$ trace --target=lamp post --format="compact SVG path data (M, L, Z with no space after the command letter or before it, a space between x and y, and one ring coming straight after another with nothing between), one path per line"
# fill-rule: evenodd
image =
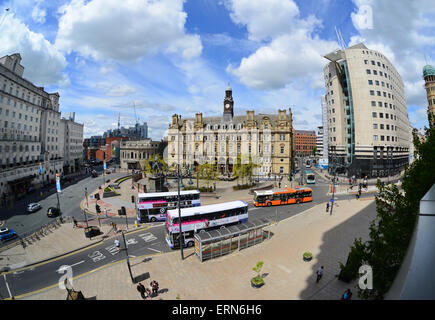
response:
M184 241L182 231L181 216L180 197L180 147L179 149L180 141L180 128L179 126L178 135L178 177L177 181L178 199L178 210L179 230L179 240L181 256L181 259L184 260L183 251Z
M131 269L131 267L130 265L128 252L127 245L125 238L124 231L122 231L122 235L125 248L126 252L126 259L127 265L131 279L133 284L135 283L134 280Z
M57 201L57 209L60 210L60 202L59 197L59 193L56 189ZM56 174L55 163L55 161L53 161L53 173ZM50 152L46 151L45 150L45 155L51 155ZM59 180L59 184L60 186L60 182ZM60 177L59 178L60 180Z

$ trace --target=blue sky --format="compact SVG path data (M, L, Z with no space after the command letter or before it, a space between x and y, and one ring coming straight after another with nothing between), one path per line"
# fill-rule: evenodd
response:
M278 109L292 108L295 129L314 129L321 124L320 97L324 92L322 67L328 62L321 56L339 47L334 27L340 28L346 45L351 45L362 41L370 48L381 52L388 57L403 77L410 121L414 127L421 128L427 125L426 110L427 104L421 71L426 62L434 64L435 9L429 0L402 1L384 0L188 0L87 0L5 0L0 0L0 56L17 52L21 54L26 78L50 92L59 91L62 112L76 112L76 120L85 124L84 137L101 134L107 129L116 128L119 114L122 126L131 126L135 123L134 105L140 122L148 122L150 136L157 140L162 138L166 133L172 114L177 113L192 118L197 111L206 116L221 115L225 88L229 81L233 90L236 114L244 114L246 110L276 113Z

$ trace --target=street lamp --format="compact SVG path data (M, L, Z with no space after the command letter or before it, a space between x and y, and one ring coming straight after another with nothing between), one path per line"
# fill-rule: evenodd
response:
M181 259L184 260L183 252L183 248L184 242L182 231L181 216L180 197L180 147L179 149L180 141L180 127L178 127L178 176L177 182L178 198L178 209L179 229L179 241L180 247Z
M57 199L57 209L60 210L60 202L59 197L59 193L56 189L57 193L56 191ZM56 174L55 163L55 161L53 161L53 173ZM51 155L51 153L47 151L45 151L44 154L47 155ZM59 180L59 184L60 186L60 182ZM60 180L60 177L59 178Z

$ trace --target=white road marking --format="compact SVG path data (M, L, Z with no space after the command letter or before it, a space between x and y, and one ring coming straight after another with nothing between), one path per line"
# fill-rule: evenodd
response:
M9 294L10 298L12 298L12 296L8 283L6 279L6 274L4 274L4 278L7 289Z
M139 234L138 236L142 238L145 242L149 242L153 241L157 239L158 238L153 235L154 234L148 233L144 233L146 234Z
M158 252L160 253L161 251L151 248L146 248L153 251Z
M80 264L86 261L83 261L85 260L81 261L77 263L71 265L68 267L72 267ZM64 270L64 268L60 269L62 268L60 266L59 269L54 272L57 272L58 273L62 270Z
M284 266L280 264L277 264L277 268L278 267L289 274L293 272Z

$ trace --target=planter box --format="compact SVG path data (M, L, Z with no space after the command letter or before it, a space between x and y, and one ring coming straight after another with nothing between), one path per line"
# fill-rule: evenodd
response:
M112 192L103 192L103 198L108 198L118 196L121 194L117 194L111 191Z
M254 284L251 280L251 286L254 288L259 288L263 286L264 284L264 282L260 284Z

